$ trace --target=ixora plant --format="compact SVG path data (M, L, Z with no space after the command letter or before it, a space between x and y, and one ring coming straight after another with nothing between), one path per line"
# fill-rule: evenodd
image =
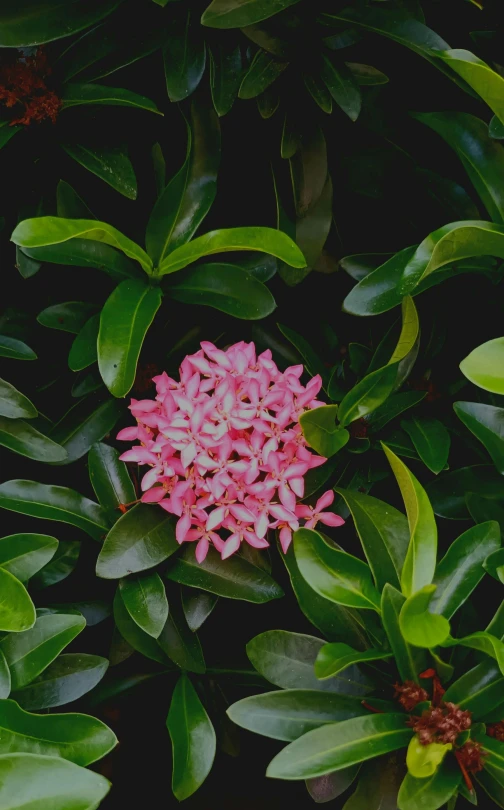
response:
M305 527L295 532L292 565L313 592L327 602L357 612L363 633L358 649L342 641L324 642L316 637L270 630L252 639L247 648L249 658L261 675L283 689L246 698L232 705L227 713L236 724L265 736L290 742L268 765L268 777L307 781L308 789L317 802L334 799L358 779L357 788L344 807L364 807L372 795L374 803L406 810L435 810L461 795L475 804L475 781L502 807L504 739L502 687L504 683L504 645L502 639L502 604L486 630L454 638L449 626L488 570L495 576L495 561L501 557L499 525L491 521L474 526L453 542L442 559L437 563L437 531L434 515L425 491L401 460L387 446L383 446L404 498L407 516L371 496L340 490L353 515L367 563L343 550L315 530ZM459 652L467 647L478 652L473 666ZM301 599L309 604L310 592L305 590Z

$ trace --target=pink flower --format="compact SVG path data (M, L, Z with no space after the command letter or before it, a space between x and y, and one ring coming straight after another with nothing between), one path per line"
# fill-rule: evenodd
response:
M301 516L307 518L306 526L313 527L319 521L328 525L342 525L342 518L321 510L332 502L333 492L325 493L313 509L296 503L304 494L304 475L325 460L308 449L298 419L305 410L320 406L316 398L321 386L320 377L313 377L305 387L301 382L303 366L292 366L281 373L268 350L258 356L253 343L239 342L224 350L205 340L200 350L184 359L180 367L180 380L173 379L164 372L154 378L156 395L154 400L132 400L130 408L137 425L122 430L117 438L138 443L121 456L122 460L148 466L141 480L142 502L155 504L177 517L176 538L179 543L194 542L196 560L202 563L212 545L225 560L245 543L255 548L265 548L269 545L266 536L269 529L277 527L282 548L286 553Z
M313 508L303 504L298 505L295 509L295 513L297 517L306 519L305 528L314 529L318 522L320 522L327 526L335 527L343 525L346 522L339 516L332 512L324 512L322 510L333 503L334 497L334 491L330 490L324 493L317 501Z

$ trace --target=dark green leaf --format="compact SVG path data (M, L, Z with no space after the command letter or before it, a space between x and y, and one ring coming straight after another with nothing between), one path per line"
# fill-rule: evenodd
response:
M63 462L67 460L67 452L62 446L38 431L29 423L19 419L11 419L0 416L0 444L6 447L14 452L32 459L52 463Z
M306 780L306 787L312 799L318 803L324 803L331 801L339 796L347 790L356 778L360 769L360 765L355 765L332 773Z
M486 715L494 708L502 703L504 679L497 664L493 661L486 659L471 669L450 685L444 696L444 701L455 702L460 708L473 712L473 720L478 720Z
M209 52L210 58L210 83L212 98L215 110L220 117L226 115L231 109L237 96L242 76L242 56L240 46L228 41L225 35L221 40L211 47Z
M106 537L97 561L96 571L98 576L108 579L117 579L154 567L172 555L178 548L175 536L173 517L156 505L138 504L123 515L115 524Z
M349 68L342 62L337 61L332 54L327 52L322 54L322 62L321 77L325 83L333 99L352 121L356 121L360 113L362 101L360 90L353 74Z
M306 88L314 100L322 110L328 114L332 113L333 104L331 95L325 83L316 75L303 74L303 80Z
M74 34L94 24L107 15L118 5L120 0L78 0L69 7L65 0L57 0L49 5L38 2L7 0L2 5L0 13L0 47L18 48L43 43Z
M206 711L189 679L186 675L182 675L176 685L173 694L167 721L167 725L172 743L173 759L172 790L178 800L182 801L193 794L205 780L212 767L216 749L216 738L214 729Z
M95 84L77 83L66 83L63 87L62 95L63 109L78 105L100 105L125 106L137 108L161 114L154 102L143 96L123 88L117 88Z
M317 678L324 679L332 677L352 665L390 658L394 653L371 648L364 651L359 651L355 650L346 644L337 642L326 644L320 649L315 662L315 674Z
M182 598L182 604L185 617L191 631L195 632L199 629L209 616L217 604L218 597L208 592L188 587L181 588Z
M158 638L168 618L168 602L166 596L164 584L156 572L147 575L132 577L120 580L119 588L123 604L133 620L146 633L154 638Z
M370 414L367 417L370 427L373 432L381 430L386 425L397 416L406 410L416 405L425 398L427 392L419 391L407 391L394 394L387 399L386 402Z
M81 545L79 541L67 541L63 540L59 542L58 548L51 561L44 566L41 570L32 577L30 584L40 589L48 587L61 581L70 575L75 568L77 564L80 552Z
M360 771L357 788L345 804L344 810L397 810L397 796L400 783L405 771L404 760L404 753L397 752L365 762ZM345 772L337 770L336 774Z
M29 419L38 416L38 411L29 399L8 382L0 379L0 416L12 419Z
M71 241L45 246L22 249L26 254L41 261L69 266L86 267L92 267L102 270L115 280L121 281L125 278L143 277L143 273L138 266L125 255L106 243L71 237Z
M204 673L206 668L202 649L197 635L190 630L182 609L180 596L174 591L169 591L170 611L165 625L158 639L158 643L162 651L181 669L200 674Z
M115 595L113 604L114 618L118 631L125 640L132 648L148 658L165 665L170 663L170 659L161 648L157 640L153 638L143 631L132 619L123 602L118 588Z
M456 759L448 755L433 775L426 778L416 778L409 773L405 777L401 785L397 799L398 810L436 810L447 803L455 793L462 779L462 773Z
M10 126L10 123L7 121L2 121L0 124L0 149L7 144L16 133L22 129L22 126Z
M197 13L188 7L178 14L171 20L165 45L163 51L166 83L169 100L173 102L179 102L191 95L198 86L204 73L206 61L206 49Z
M88 456L88 467L91 484L101 506L111 512L115 512L120 504L129 504L136 500L136 493L125 463L119 460L119 452L114 448L101 442L93 445Z
M488 451L498 471L504 474L504 409L481 403L457 402L453 406L456 414L471 432L481 441Z
M323 381L327 381L328 372L322 359L303 336L294 330L281 324L277 324L280 331L299 352L304 361L305 367L309 374L313 376L319 374Z
M37 359L37 356L33 350L23 342L8 336L0 335L0 357L5 357L20 360L32 360Z
M122 411L120 404L114 399L108 399L96 407L95 403L85 399L76 403L51 430L50 437L66 450L67 456L61 463L65 464L72 463L87 453L94 444L105 436L112 430L120 416Z
M239 97L243 99L248 99L255 98L265 91L284 71L289 66L289 62L277 59L265 50L260 49L256 54L251 64L241 82L239 90Z
M26 582L52 559L58 548L58 541L53 537L40 534L28 534L24 533L11 535L0 539L0 566L22 582Z
M145 336L161 304L161 290L157 287L150 287L140 281L131 279L121 282L108 298L101 313L97 347L100 373L106 385L114 396L123 397L128 393L134 382L138 359Z
M441 476L429 484L427 491L436 515L455 520L466 520L470 518L465 498L470 494L478 495L491 500L500 501L504 496L504 480L497 472L493 466L477 465L464 467Z
M75 372L86 368L97 361L97 342L100 319L100 315L96 314L89 319L80 330L73 341L68 358L68 364L70 369Z
M412 646L406 641L401 632L399 624L399 618L401 610L406 600L404 596L390 584L386 584L383 590L381 603L382 617L382 622L395 658L396 665L402 681L410 680L416 683L420 683L419 675L427 668L428 660L426 651Z
M332 457L348 443L350 435L347 430L336 424L336 416L338 412L338 405L325 405L302 413L299 420L305 438L309 446L322 456L328 458Z
M486 559L483 566L485 570L499 582L504 582L504 549L499 549L489 555ZM499 532L499 538L500 536L500 530Z
M51 306L43 310L37 317L37 321L42 325L49 328L65 331L77 335L96 308L91 304L80 302L67 302Z
M204 12L201 20L202 24L210 27L226 29L233 28L241 28L262 21L299 2L299 0L213 0Z
M491 138L495 139L500 140L504 139L504 124L499 120L497 116L494 116L491 120L489 125L488 132Z
M419 456L424 463L433 473L437 474L446 467L450 446L450 436L444 425L437 419L413 416L401 422L401 426L410 437Z
M127 154L123 149L116 147L102 148L88 146L76 143L65 143L61 145L66 153L86 169L104 181L121 194L129 199L135 200L137 196L137 182L133 166Z
M58 217L71 218L77 218L92 219L94 216L86 204L69 183L61 179L56 187L57 213Z
M382 85L388 83L389 79L385 74L376 68L370 65L352 62L346 62L345 64L352 74L358 85L369 86Z

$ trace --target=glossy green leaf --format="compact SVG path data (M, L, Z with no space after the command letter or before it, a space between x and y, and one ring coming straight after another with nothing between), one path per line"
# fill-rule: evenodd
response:
M322 679L330 678L352 665L390 658L394 653L372 648L362 651L357 651L343 643L330 643L323 646L318 653L315 663L315 674L317 678Z
M106 515L103 509L96 504L69 488L37 483L33 481L16 479L0 484L0 507L35 517L69 523L81 529L98 541L106 533L108 526Z
M12 419L30 419L38 416L38 411L28 398L25 396L12 385L4 380L0 378L0 416Z
M451 49L437 55L443 62L457 74L485 101L502 123L504 123L504 78L471 52L463 49Z
M276 303L269 289L252 275L240 267L232 264L208 263L189 268L175 278L167 289L170 297L183 303L209 306L238 318L248 320L257 320L265 317L275 310Z
M36 353L28 346L24 342L8 336L0 335L0 357L4 357L12 359L23 360L32 360L37 359Z
M471 432L481 441L488 451L498 471L504 474L504 409L481 403L457 402L453 406L456 414Z
M68 358L68 364L70 369L75 372L86 368L97 361L97 341L99 328L100 318L99 314L95 314L85 323L76 336L71 346Z
M183 612L180 595L173 591L169 591L170 611L166 622L158 639L158 643L163 652L181 669L200 674L204 673L206 668L202 649L197 635L190 630Z
M14 575L4 568L0 566L0 631L4 631L17 633L28 630L35 624L36 615L33 603L25 587Z
M426 648L433 648L441 644L448 638L450 631L450 625L447 619L438 613L430 612L430 603L436 589L436 585L425 585L408 597L401 610L399 618L399 626L402 634L406 641L414 646Z
M115 595L113 604L114 620L118 630L123 639L135 650L150 659L165 665L169 664L170 660L167 655L161 648L157 640L153 638L143 631L133 620L127 610L123 602L118 588Z
M504 684L504 679L497 664L493 660L486 659L465 673L450 685L445 694L444 701L455 702L461 709L472 711L474 720L479 720L495 707L502 703L502 692Z
M357 491L341 489L335 486L335 491L344 499L352 515L360 541L376 582L377 588L381 591L387 582L399 588L401 573L407 551L409 540L408 524L404 515L394 508L375 498Z
M446 647L451 647L459 645L482 652L495 660L500 670L501 674L504 674L504 643L491 634L485 631L478 631L462 638L449 638L440 645Z
M114 189L129 199L135 200L137 196L137 181L133 166L126 152L121 148L103 148L74 143L63 143L62 147L68 155L90 172L106 182Z
M426 778L417 778L408 773L405 777L401 785L397 799L398 810L436 810L446 804L455 793L462 779L462 773L454 757L448 755L437 770L431 775Z
M210 27L226 29L233 28L241 28L262 21L299 2L299 0L213 0L204 12L201 20L202 24Z
M218 596L205 591L188 587L181 588L183 612L191 632L195 632L200 628L210 615L214 609L218 601Z
M154 638L158 638L168 618L168 602L166 596L164 584L156 572L147 575L127 578L120 580L119 585L122 600L126 609L135 623L145 632Z
M401 427L409 435L418 454L423 462L433 473L438 474L446 466L450 447L450 435L441 421L432 418L412 416L401 422Z
M372 66L366 64L351 62L346 62L345 64L352 74L357 83L362 86L371 86L387 84L389 79L383 72Z
M81 615L49 614L38 617L33 627L21 633L15 633L7 636L0 642L0 646L5 656L11 672L13 690L19 689L32 681L46 669L59 654L84 628L86 624L85 620Z
M314 730L288 745L271 762L267 771L267 776L291 780L304 779L328 773L407 746L413 732L406 727L403 714L374 714L370 716L357 717Z
M319 374L323 381L327 381L328 374L327 369L322 359L307 340L303 336L293 329L279 323L277 325L280 331L295 348L300 354L304 361L304 365L308 373L313 376Z
M504 375L501 371L504 355L504 338L496 338L485 343L479 346L470 353L460 364L460 368L463 374L474 384L485 390L500 394L504 394Z
M209 50L210 62L210 85L213 104L219 117L226 115L231 109L238 94L239 87L241 82L243 66L240 46L228 41L225 35L220 41L212 45Z
M118 459L120 454L115 448L100 442L92 446L88 456L88 468L90 480L97 499L102 507L110 511L115 511L120 504L129 504L136 500L136 493L131 479L126 464Z
M42 267L42 263L29 256L16 245L16 268L24 279L30 278L36 274Z
M494 116L491 120L488 129L488 133L491 138L495 139L500 140L504 139L504 124L499 120L497 116Z
M13 697L21 707L27 710L43 710L67 704L77 700L96 686L103 678L108 668L109 662L105 658L95 655L79 653L66 653L59 656L36 678L27 685L14 693Z
M456 520L466 520L470 518L466 499L472 495L498 502L504 497L504 481L502 477L495 469L493 465L475 465L467 467L463 467L450 473L445 474L429 484L427 488L428 495L436 515Z
M65 464L72 463L86 454L95 443L99 441L113 429L121 414L122 409L119 403L113 399L108 399L96 407L95 402L85 399L76 403L54 426L51 431L50 437L65 449L67 455L61 463Z
M121 516L107 535L97 560L96 572L98 576L107 579L118 579L153 567L164 561L178 549L175 534L173 517L155 505L138 504Z
M27 255L42 262L53 263L67 266L90 267L102 270L115 280L121 281L125 278L143 277L143 272L140 267L123 253L107 244L77 237L65 242L41 247L24 248L23 252Z
M31 578L30 584L39 589L48 587L61 581L70 575L76 567L79 557L81 545L80 541L69 541L61 540L53 558Z
M381 603L382 621L392 650L394 654L395 661L402 681L410 680L416 683L420 683L419 674L427 668L428 660L426 650L411 646L404 637L400 629L399 620L401 610L407 599L401 593L390 584L386 584L383 590Z
M66 83L63 87L62 97L63 109L79 105L97 105L127 106L162 114L154 102L143 96L124 88L117 88L91 83Z
M67 451L60 444L38 431L29 423L19 419L13 419L0 416L0 444L6 447L14 452L32 459L49 463L67 462Z
M499 524L494 521L489 521L470 528L452 543L443 559L437 565L433 582L437 587L430 604L431 611L442 614L449 620L462 604L466 601L483 577L486 568L485 561L487 557L500 548L501 540Z
M100 374L111 393L117 397L124 397L132 387L135 378L138 359L145 336L161 304L161 290L157 287L150 287L140 281L134 280L125 280L114 290L107 300L101 313L97 347Z
M450 112L415 113L413 117L430 127L436 132L454 149L493 222L504 223L504 147L492 140L485 122L467 113L448 111Z
M38 2L6 0L0 12L0 46L16 48L44 43L74 34L94 24L110 13L119 4L119 0L77 0L70 8L64 0L57 0L49 5Z
M172 788L176 798L181 801L192 795L203 783L211 770L216 750L216 735L209 717L194 688L186 675L182 675L176 685L173 694L167 721L167 725L172 744L173 754Z
M317 680L314 671L314 665L318 654L325 642L313 636L277 630L270 630L262 633L251 640L246 647L248 657L259 673L270 682L284 689L308 689L322 692L363 698L372 688L372 682L356 667L351 667L344 673L325 681Z
M43 310L37 317L37 321L42 325L49 328L65 331L77 335L95 309L93 305L87 303L75 301L71 301L51 306Z
M483 566L486 571L498 581L504 583L504 549L499 549L489 555L485 560ZM499 532L499 538L500 536L500 530Z
M171 20L163 52L166 83L169 100L173 102L179 102L190 96L198 86L204 73L206 62L206 49L199 22L196 12L188 7L178 14Z
M283 596L283 591L265 570L256 566L242 556L235 555L223 561L218 553L211 548L203 563L197 563L194 553L194 548L189 545L176 557L168 569L166 576L171 580L191 587L198 588L223 597L243 600L256 603L263 603Z
M333 58L332 54L326 52L322 54L322 66L320 75L335 102L348 116L352 121L356 121L360 113L362 101L360 91L356 80L351 70L342 62L338 62Z
M276 58L265 50L260 49L256 54L242 80L239 89L239 97L243 99L248 99L255 98L265 91L285 70L289 65L289 61L282 61Z
M186 158L181 168L166 186L160 195L152 211L146 230L146 245L148 253L156 266L165 258L168 252L181 246L191 239L208 212L214 200L217 186L217 175L220 159L220 128L218 120L213 110L194 102L191 107L191 125L188 129L188 144Z
M332 457L348 443L350 435L347 430L336 424L336 418L338 411L338 405L325 405L302 413L299 420L306 440L309 446L326 459Z
M11 237L12 241L21 247L34 248L63 243L76 238L104 243L118 249L128 257L137 261L146 272L150 274L153 264L143 249L116 229L106 223L94 220L78 219L67 219L56 217L39 217L22 221L15 229Z
M307 582L320 596L348 607L372 609L379 611L380 598L372 580L371 570L363 561L345 552L330 546L319 533L311 529L301 528L294 535L294 549L297 563L301 574Z
M260 251L274 256L294 267L304 267L306 263L303 255L291 238L281 231L272 228L258 227L242 227L211 231L177 248L162 261L158 271L159 275L166 275L177 271L205 256L232 251Z
M0 649L0 699L2 700L9 697L11 689L11 680L10 671L4 655Z
M407 514L410 532L410 541L401 576L401 585L404 595L410 596L425 585L429 585L432 581L435 572L437 549L437 529L433 511L426 492L406 466L387 446L383 445L384 450L401 491Z
M116 746L117 740L112 731L98 719L82 714L67 714L45 715L30 714L21 708L12 699L0 702L0 755L7 754L13 749L18 753L29 753L61 757L78 765L86 766L102 758Z
M453 748L453 743L445 743L445 744L433 742L428 745L423 745L416 735L411 740L407 750L406 761L409 775L416 779L425 779L434 775L440 766L449 750Z
M82 218L91 219L95 217L86 204L69 183L61 179L56 187L57 216L67 218Z
M24 533L7 536L0 539L0 567L8 571L21 582L26 582L52 559L58 547L58 541L53 537L41 534L30 534Z
M359 699L337 694L324 693L307 689L288 689L269 692L245 698L231 705L227 712L232 721L243 728L270 738L286 741L292 741L315 728L365 714L366 710Z
M37 806L59 810L95 810L109 791L110 783L101 775L61 758L27 753L4 754L0 759L0 805L3 810L31 810Z

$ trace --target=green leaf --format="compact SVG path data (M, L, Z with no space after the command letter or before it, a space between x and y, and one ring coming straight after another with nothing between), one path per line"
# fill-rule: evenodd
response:
M30 278L36 274L42 267L42 263L30 257L19 248L16 245L16 268L24 279Z
M504 549L499 548L498 550L490 554L486 559L483 564L484 569L499 582L504 582ZM498 526L499 536L500 540L500 532Z
M380 757L364 763L360 770L357 788L344 805L344 810L393 810L397 810L397 796L399 787L404 771L404 753L392 753L385 757ZM335 773L338 774L345 773L344 769Z
M333 456L348 443L350 436L348 431L336 424L336 417L338 410L338 405L326 405L302 413L299 420L304 436L309 446L322 456L328 458Z
M378 590L381 591L387 582L400 588L400 577L407 551L409 540L409 534L407 521L404 515L394 508L371 496L356 491L341 489L335 486L335 491L344 499L352 515L358 535L375 580Z
M35 624L36 615L33 603L25 587L14 575L4 568L0 566L0 631L4 631L17 633L28 630Z
M60 655L36 678L29 684L12 695L21 707L28 710L43 710L63 705L77 700L96 686L103 678L108 668L109 662L104 658L99 656L79 653L69 653Z
M430 604L431 611L442 614L449 620L462 604L466 601L483 577L485 572L485 559L500 547L501 542L499 525L494 521L490 521L474 526L465 532L451 544L446 554L437 566L433 582L437 587Z
M381 604L382 620L394 657L402 681L410 680L418 684L420 683L419 674L427 668L428 662L427 653L422 649L411 646L404 637L400 629L399 620L401 610L406 601L405 597L390 584L386 584L383 590Z
M453 406L456 414L471 432L481 441L488 451L498 471L504 474L504 409L481 403L457 402Z
M201 104L193 103L191 107L191 125L188 129L188 142L186 158L182 167L162 191L151 213L146 231L146 245L148 253L156 266L165 258L169 250L174 250L190 240L207 214L214 200L217 187L217 176L220 160L220 126L214 111Z
M240 46L228 41L225 36L209 49L210 61L210 83L213 105L219 117L226 115L231 109L237 96L241 80L243 67L241 50Z
M181 675L174 690L167 720L167 725L172 744L173 754L172 791L180 802L195 793L207 777L212 767L216 749L216 738L214 729L206 711L189 679L186 675Z
M182 609L180 595L175 592L169 592L170 611L165 625L158 639L158 643L163 652L181 669L200 674L204 673L206 669L203 653L198 637L189 628Z
M433 511L426 492L406 466L390 449L383 445L384 450L401 491L407 514L410 532L410 541L401 576L401 586L404 594L409 597L425 585L429 585L432 581L435 572L437 549L437 529Z
M276 303L269 289L252 275L237 265L210 263L187 269L176 278L167 289L170 297L184 303L206 305L241 319L256 320L266 317L275 309Z
M101 775L61 758L26 753L4 754L0 759L0 805L3 810L32 810L38 806L58 810L95 810L109 791L110 783Z
M119 4L119 0L78 0L70 6L63 0L57 0L50 5L23 0L19 2L12 0L5 0L0 11L0 47L19 48L44 43L74 34L96 23L111 12Z
M389 82L389 78L383 72L372 66L365 64L350 62L346 62L345 64L352 74L357 83L362 86L373 86L386 84Z
M49 614L38 617L33 627L23 632L9 635L0 642L0 646L5 656L11 672L13 691L30 683L45 670L66 646L84 629L87 621L80 615Z
M69 241L42 247L24 248L23 251L26 255L44 262L53 263L67 266L90 267L102 270L115 280L121 281L125 278L143 278L143 273L136 263L114 248L102 242L91 241L85 238L73 238Z
M63 85L62 95L63 109L80 105L96 105L127 106L162 114L154 102L143 96L126 89L100 85L95 83L67 83Z
M104 181L121 194L131 200L135 200L137 196L137 181L133 166L127 154L123 149L115 147L111 148L98 147L75 143L61 143L62 147L67 154L86 169Z
M45 588L57 583L69 576L76 567L79 557L81 546L80 541L67 541L63 540L59 542L58 549L49 563L48 563L33 576L30 584L39 589Z
M0 649L0 699L8 698L11 690L11 680L10 671L4 655Z
M256 54L242 80L239 89L239 98L244 99L248 99L255 98L265 91L285 70L289 65L289 61L282 61L276 58L271 54L261 48Z
M171 19L163 51L164 67L168 96L171 102L180 102L193 93L198 86L204 74L206 62L206 48L200 25L194 10L187 8L177 14Z
M37 356L33 350L23 342L8 336L0 335L0 357L3 357L20 360L32 360L37 359Z
M348 607L371 609L379 611L380 597L373 583L370 569L363 561L329 545L317 531L303 528L294 533L294 549L297 563L301 574L307 582L320 596Z
M354 664L365 663L369 661L382 660L392 657L393 653L371 648L364 651L358 651L343 643L328 643L321 648L317 656L315 663L315 674L317 678L322 679L330 678Z
M168 618L168 602L166 596L164 584L156 572L144 576L132 577L120 580L119 585L122 600L126 609L135 623L145 632L154 638L158 638Z
M36 417L39 413L30 400L9 383L0 378L0 416L6 417L12 419L28 419Z
M50 437L64 448L68 456L61 463L66 464L71 463L85 455L96 442L100 440L113 429L122 412L120 404L115 399L108 399L96 407L96 402L85 399L76 403L54 426L51 431Z
M138 359L145 336L161 304L161 290L157 287L149 287L140 281L131 279L121 282L108 298L101 313L97 347L100 374L111 393L117 397L124 397L130 390L134 382Z
M450 685L445 694L444 700L456 703L460 708L473 712L473 720L479 720L495 707L502 703L502 692L504 684L504 679L497 664L487 659L471 669Z
M86 204L69 183L63 180L59 180L56 190L57 210L57 216L65 218L79 218L93 219L94 215Z
M504 78L471 52L463 49L450 49L436 55L437 57L463 79L488 105L501 122L504 123Z
M426 392L418 391L406 391L389 396L385 403L374 411L368 417L369 426L373 433L382 430L389 422L409 408L413 407L423 400L426 396Z
M245 698L231 705L227 712L232 721L241 727L269 738L285 741L293 741L309 731L322 726L362 715L367 713L360 700L342 695L296 688L269 692Z
M493 116L488 127L488 133L491 138L495 139L500 140L504 139L504 124L499 120L497 116Z
M504 358L504 338L496 338L485 343L479 346L470 353L460 364L460 368L463 374L473 383L483 389L499 394L504 394L504 373L501 372L502 365Z
M74 334L78 334L95 309L94 305L77 301L72 301L51 306L43 310L37 317L37 321L43 326L54 329L65 331Z
M76 238L104 243L118 249L128 257L138 262L148 275L152 269L152 262L143 249L116 229L106 223L94 220L78 219L66 219L58 217L40 217L25 220L18 224L10 238L14 243L24 248L34 248L63 243Z
M94 492L101 506L111 512L115 512L120 504L128 504L136 500L136 493L125 463L119 460L120 453L114 448L100 442L93 445L88 456L88 469L91 483Z
M440 135L456 153L489 214L490 218L497 223L504 223L504 147L492 140L485 122L467 113L449 111L451 112L415 113L413 117L428 126Z
M267 770L267 776L291 780L304 779L329 773L406 746L413 732L405 726L404 714L395 714L391 713L357 717L314 730L288 745L272 761Z
M107 535L97 560L96 571L98 576L107 579L117 579L154 567L172 555L179 548L175 538L173 517L155 505L138 504L119 518Z
M399 618L399 626L402 634L406 641L414 646L425 648L433 648L443 643L450 634L450 624L444 616L429 610L432 597L436 589L436 585L425 585L408 597L401 610Z
M283 561L288 571L294 593L302 611L311 623L329 640L340 640L360 649L368 646L367 638L360 615L357 611L335 604L320 596L311 588L301 575L298 568L292 543L286 554L282 554Z
M16 133L23 128L20 126L10 126L9 121L2 121L0 124L0 149L7 144Z
M500 774L491 767L486 766L484 770L476 776L477 781L482 787L491 800L498 806L503 806L504 802L504 789L500 778Z
M158 271L159 275L164 275L175 272L203 257L217 253L246 250L263 252L274 256L294 267L304 267L306 263L303 255L291 238L281 231L272 228L258 227L242 227L235 228L215 230L205 234L177 248L162 261Z
M114 748L117 743L117 739L111 730L98 719L82 714L37 715L26 712L12 700L0 701L0 755L9 754L13 748L18 753L29 753L60 757L78 765L86 766L102 758Z
M326 384L328 379L328 374L327 369L323 361L307 340L299 333L287 326L278 323L277 325L280 331L295 348L300 354L304 361L305 368L310 375L314 376L318 374Z
M433 473L438 474L447 464L450 445L450 435L444 425L437 419L413 416L401 422L401 427L409 435L418 454L423 462Z
M344 673L323 682L317 679L314 672L315 660L325 642L312 636L277 630L270 630L262 633L251 640L246 647L248 657L259 673L270 682L284 689L308 689L326 693L333 693L363 698L372 688L372 683L355 667L351 667Z
M35 517L68 523L81 529L95 539L100 540L103 535L107 531L108 523L104 510L97 504L69 488L49 485L21 479L15 479L0 484L0 507Z
M62 446L38 431L29 423L19 419L11 419L0 416L0 444L6 447L14 452L32 459L52 463L67 461L67 452Z
M442 476L429 484L428 489L428 494L436 515L456 520L466 520L471 517L467 507L467 498L472 495L498 502L504 497L504 481L502 477L495 469L493 465L473 465L475 466L464 467Z
M440 645L446 647L451 647L459 645L473 649L482 652L497 661L501 674L504 674L504 643L490 633L483 631L478 631L462 638L449 638Z
M462 779L462 773L454 757L448 756L433 774L425 778L417 778L408 773L405 777L401 785L397 799L398 810L436 810L447 803L455 793ZM430 748L430 745L423 748Z
M427 745L422 745L416 734L411 740L407 750L406 761L409 775L414 778L425 779L434 775L443 761L448 751L453 748L453 744L449 743L443 744L434 742Z
M333 105L332 97L326 85L318 75L303 74L303 81L306 88L314 100L323 111L329 115L332 111Z
M113 606L114 617L115 623L119 632L122 637L132 648L148 658L165 665L169 664L170 660L167 655L161 648L157 640L153 638L143 631L133 620L127 610L122 600L120 592L118 587L115 594Z
M68 364L70 369L75 372L85 369L92 364L97 361L97 342L100 319L100 314L95 314L85 323L76 336L71 347L68 358Z
M284 596L283 591L265 570L254 565L242 556L236 554L224 561L215 550L211 549L202 564L196 561L193 547L189 545L176 557L166 573L168 579L194 588L198 588L223 597L242 600L257 603L263 603Z
M58 547L58 541L53 537L41 534L24 533L7 536L0 539L0 566L22 582L26 582L52 559Z
M299 0L213 0L204 12L201 19L202 24L211 27L224 29L235 28L241 28L262 21L299 2Z
M181 589L182 597L182 604L185 618L189 627L192 632L196 632L203 624L212 612L218 601L218 597L208 592L190 587L184 587Z
M326 52L322 54L322 66L320 74L332 97L337 104L348 116L352 121L356 121L360 113L362 101L360 90L352 72L343 62L336 62L332 54Z

